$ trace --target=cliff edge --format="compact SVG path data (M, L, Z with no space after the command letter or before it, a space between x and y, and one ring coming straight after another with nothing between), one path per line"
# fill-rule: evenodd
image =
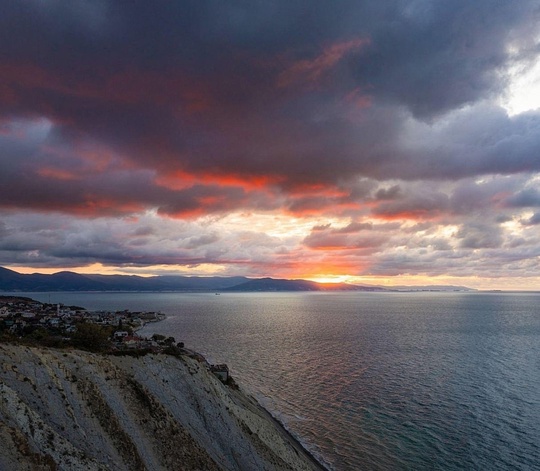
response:
M95 354L77 350L62 350L0 344L0 470L152 470L319 470L323 469L271 416L252 399L239 391L224 385L200 362L188 356L177 357L163 354L150 354L138 357Z

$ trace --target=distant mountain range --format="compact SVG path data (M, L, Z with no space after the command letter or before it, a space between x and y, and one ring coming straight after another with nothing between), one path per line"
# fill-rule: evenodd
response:
M321 283L305 280L273 279L274 278L262 278L260 279L253 279L225 289L223 291L249 292L258 291L262 292L285 291L386 291L382 287L354 285L345 283Z
M387 288L378 286L366 285L355 285L343 283L321 283L305 280L276 279L270 278L250 279L246 277L209 277L163 276L145 277L125 275L83 275L68 271L64 271L49 275L36 273L32 274L21 274L12 270L0 267L0 291L17 292L62 291L196 291L207 292L211 291L222 292L273 292L296 291L445 291L473 291L468 288L452 286L435 286Z

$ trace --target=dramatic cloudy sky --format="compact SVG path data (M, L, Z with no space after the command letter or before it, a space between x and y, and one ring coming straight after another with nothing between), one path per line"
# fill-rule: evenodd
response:
M0 265L20 271L49 273L67 268L79 272L266 276L388 284L449 283L486 288L540 288L540 8L538 0L195 0L191 1L21 0L2 2L0 14Z

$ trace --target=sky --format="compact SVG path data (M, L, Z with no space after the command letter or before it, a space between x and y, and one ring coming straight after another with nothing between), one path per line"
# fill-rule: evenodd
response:
M196 0L190 1L24 0L2 2L0 18L0 265L24 273L69 270L84 273L153 275L168 274L295 278L386 285L453 284L485 289L540 289L540 7L537 0L386 0L382 2L355 0Z

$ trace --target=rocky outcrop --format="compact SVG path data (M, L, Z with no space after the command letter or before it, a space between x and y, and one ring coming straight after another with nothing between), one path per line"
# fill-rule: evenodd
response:
M148 355L139 357L102 355L74 350L69 351L11 345L0 345L0 469L13 470L310 470L323 469L275 420L251 398L239 391L223 385L202 363L188 356Z

